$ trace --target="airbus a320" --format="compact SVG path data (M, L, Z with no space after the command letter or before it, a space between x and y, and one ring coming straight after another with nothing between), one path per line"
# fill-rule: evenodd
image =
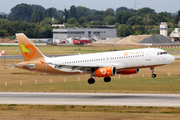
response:
M116 51L111 52L95 53L90 54L76 55L57 57L52 57L54 58L47 57L41 53L39 49L27 38L25 34L21 33L16 34L16 35L22 54L24 61L15 65L18 68L34 71L46 73L56 74L63 75L68 75L86 73L90 74L90 78L88 79L88 83L94 85L95 81L94 77L103 77L105 82L109 82L111 81L111 77L116 75L117 74L134 74L139 73L141 68L150 68L152 72L152 77L154 78L157 76L154 72L154 68L160 66L161 66L172 63L175 59L172 55L169 54L165 51L161 49L155 48L147 48L130 50Z

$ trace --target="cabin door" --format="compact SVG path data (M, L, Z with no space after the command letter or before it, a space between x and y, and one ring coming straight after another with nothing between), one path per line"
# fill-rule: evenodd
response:
M151 53L150 49L146 51L146 61L151 61Z

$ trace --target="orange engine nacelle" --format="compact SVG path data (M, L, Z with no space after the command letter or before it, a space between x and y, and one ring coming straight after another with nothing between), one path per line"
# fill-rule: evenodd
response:
M97 77L108 77L116 75L116 68L112 66L113 67L105 67L96 69L95 71L91 73L92 76Z
M140 72L140 69L132 69L130 70L126 70L118 71L118 74L136 74Z

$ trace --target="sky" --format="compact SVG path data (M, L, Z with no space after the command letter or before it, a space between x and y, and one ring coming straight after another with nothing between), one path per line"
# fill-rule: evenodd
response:
M128 8L139 9L144 7L148 7L155 10L155 12L159 13L160 12L165 12L165 11L173 13L178 12L176 11L180 10L180 0L0 0L0 12L10 13L11 9L12 8L16 6L18 4L24 3L29 4L35 4L40 5L46 8L46 9L52 7L56 8L58 10L63 10L64 8L69 9L70 9L71 5L79 6L83 6L92 9L100 10L104 10L104 11L109 8L113 8L115 10L118 8L123 6Z

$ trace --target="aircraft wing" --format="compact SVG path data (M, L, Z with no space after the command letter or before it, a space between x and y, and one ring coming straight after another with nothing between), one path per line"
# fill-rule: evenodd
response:
M91 70L91 69L95 68L99 68L113 66L117 68L117 69L121 69L125 67L124 64L120 63L116 63L112 64L114 63L110 64L99 64L87 65L89 64L85 65L79 64L74 65L72 64L68 64L64 65L64 64L55 63L49 62L51 63L46 63L44 64L49 64L54 65L55 68L61 69L65 68L75 70L79 70L85 72L90 72Z

